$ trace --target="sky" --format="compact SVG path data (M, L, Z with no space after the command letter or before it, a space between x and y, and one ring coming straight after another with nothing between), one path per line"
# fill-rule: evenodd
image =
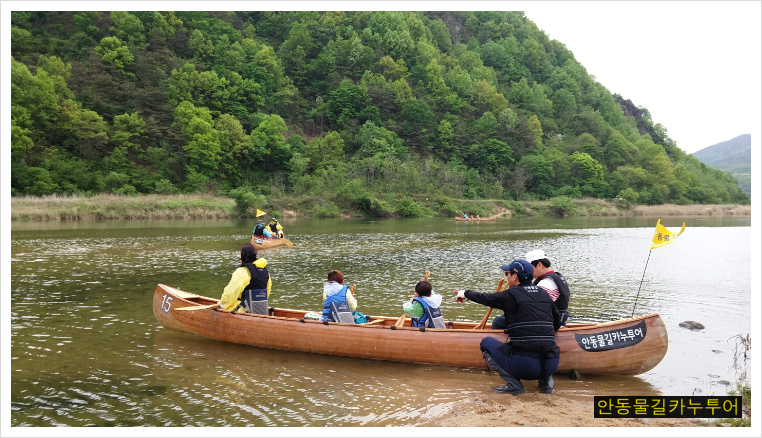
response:
M727 2L678 2L525 2L522 11L550 38L563 43L595 79L612 93L616 93L649 110L653 122L662 124L670 137L685 151L691 153L742 134L754 134L751 139L759 145L760 110L762 106L760 65L762 61L762 2Z

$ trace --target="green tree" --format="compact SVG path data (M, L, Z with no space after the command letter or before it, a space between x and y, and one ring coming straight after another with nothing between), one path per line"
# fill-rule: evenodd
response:
M583 195L594 197L599 197L604 195L605 184L603 166L596 160L587 153L582 153L576 152L569 157L572 164L572 176L574 184L580 187Z
M339 134L335 131L331 131L322 138L319 137L312 140L308 146L308 155L312 168L325 168L339 166L342 162L344 158L344 142Z
M95 52L101 55L103 62L112 65L122 71L131 65L134 60L134 57L125 43L117 37L105 37L100 41L99 45L95 47Z
M118 39L136 47L141 49L145 44L145 29L142 23L136 16L129 12L119 11L114 11L109 15L113 24L111 30Z
M183 148L187 157L186 169L190 172L204 176L208 178L213 178L222 154L218 130L214 130L214 123L210 111L204 107L195 107L192 103L184 101L177 106L174 114L176 123L183 133L184 141Z
M251 139L254 149L254 156L261 161L264 168L272 171L286 169L291 158L291 153L290 148L285 139L285 134L287 127L284 121L280 116L274 114L265 116L256 128L251 132Z
M348 126L351 121L357 119L360 112L371 102L366 89L361 85L357 85L346 79L341 81L338 88L331 93L328 103L327 118L338 129L342 129Z
M527 125L529 132L530 132L535 146L541 146L542 144L543 132L541 123L536 115L532 115L529 119Z

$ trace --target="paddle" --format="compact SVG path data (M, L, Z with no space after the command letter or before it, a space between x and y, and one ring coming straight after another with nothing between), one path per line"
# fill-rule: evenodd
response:
M478 325L471 330L480 330L484 329L485 326L490 314L492 310L492 307L490 307L483 318L479 325ZM496 292L500 292L503 284L506 278L502 278L499 282Z
M403 311L403 313L398 319L395 323L395 327L399 327L403 326L405 319L406 315ZM422 281L428 280L427 279L431 271L427 271Z
M174 310L183 311L198 310L211 308L219 305L219 303L213 303L215 304L205 305L192 306L180 308Z

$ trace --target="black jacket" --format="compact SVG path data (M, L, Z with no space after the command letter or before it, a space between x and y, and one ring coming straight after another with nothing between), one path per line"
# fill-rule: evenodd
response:
M555 342L555 332L561 327L561 315L549 295L544 291L533 285L517 285L503 292L493 293L480 293L469 290L465 291L465 297L470 300L486 306L504 310L507 327L506 331L512 339L500 349L506 353L512 352L518 354L545 359L557 358L560 352Z

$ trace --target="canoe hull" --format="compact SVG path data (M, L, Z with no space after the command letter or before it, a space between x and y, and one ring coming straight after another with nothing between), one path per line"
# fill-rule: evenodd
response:
M474 222L483 221L496 221L496 218L469 218L455 217L455 220L458 221Z
M272 316L231 313L219 310L207 309L184 311L179 308L215 303L216 300L185 292L160 284L154 293L153 310L157 321L166 328L222 341L269 348L361 358L433 364L460 367L485 368L479 345L484 336L492 336L504 342L508 340L508 336L497 330L471 330L477 323L454 322L451 329L422 331L411 327L392 328L397 317L369 317L378 324L362 325L331 323L325 324L300 318L306 312L287 309L271 309ZM584 374L609 374L632 375L643 373L655 367L666 354L668 340L663 322L657 313L617 322L589 325L560 330L555 337L562 352L557 372L567 372L575 369ZM641 341L628 347L591 352L583 349L589 342L578 341L617 331L627 333L633 327L645 329ZM337 339L348 339L352 341L337 343Z
M256 238L252 236L250 243L258 250L279 247L287 244L285 239L262 239Z

